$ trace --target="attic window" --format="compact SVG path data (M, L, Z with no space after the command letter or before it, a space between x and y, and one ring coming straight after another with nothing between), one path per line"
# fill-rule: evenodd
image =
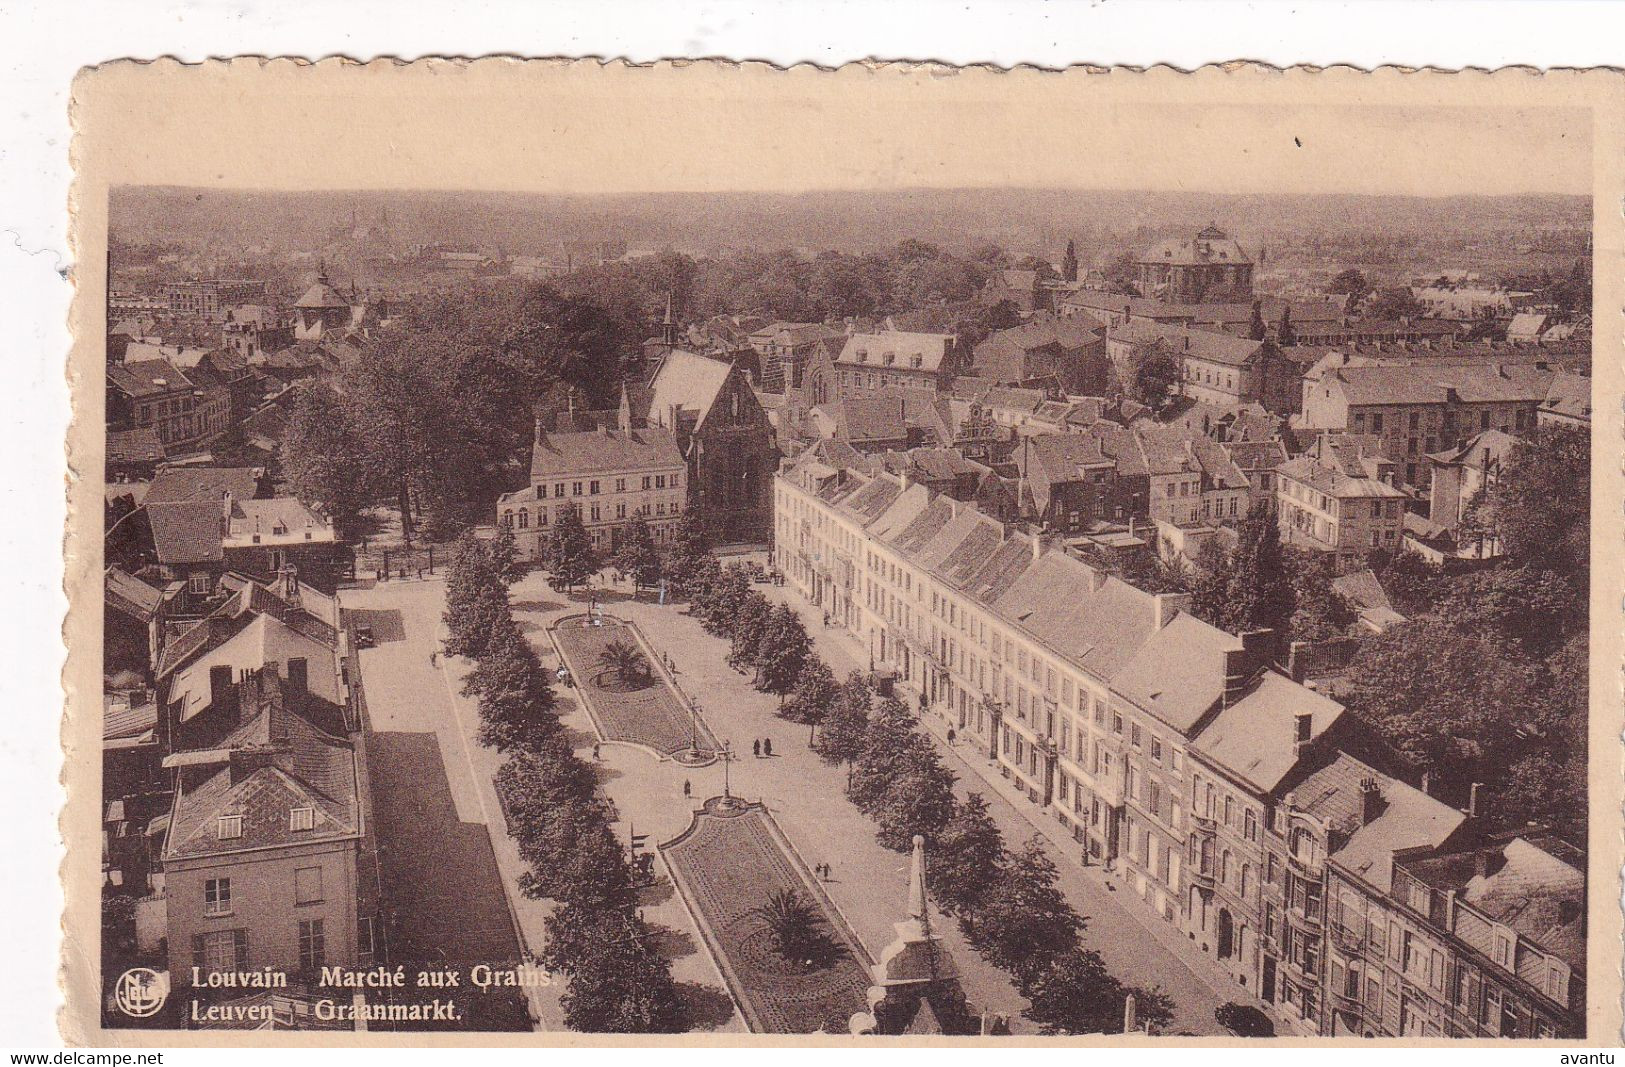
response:
M242 816L238 814L219 816L217 824L217 836L219 840L228 840L237 839L242 836Z
M290 809L290 831L311 831L314 826L314 808L306 806Z
M865 349L858 349L857 354L858 362L865 363L868 361L868 351Z

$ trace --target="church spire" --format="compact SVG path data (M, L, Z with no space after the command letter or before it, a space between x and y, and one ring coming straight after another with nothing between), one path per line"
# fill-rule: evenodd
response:
M677 326L673 317L673 301L672 292L668 290L666 300L665 314L661 324L661 345L674 348L678 343L678 335Z
M910 879L906 905L908 917L921 921L922 926L928 924L928 908L926 892L925 863L925 838L919 834L913 836Z

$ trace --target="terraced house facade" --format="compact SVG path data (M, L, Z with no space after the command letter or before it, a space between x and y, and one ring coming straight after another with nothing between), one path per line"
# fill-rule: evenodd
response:
M790 584L865 645L873 670L892 673L903 694L985 753L991 767L1073 836L1080 864L1105 864L1125 888L1273 1007L1286 1028L1313 1035L1340 1025L1328 999L1327 888L1337 862L1362 872L1404 850L1454 845L1466 816L1374 766L1402 768L1362 722L1273 663L1277 649L1269 632L1230 635L1189 615L1184 594L1150 594L1086 565L1043 538L1016 531L973 508L886 472L870 475L808 455L786 465L775 483L775 557ZM1368 777L1378 796L1359 792Z

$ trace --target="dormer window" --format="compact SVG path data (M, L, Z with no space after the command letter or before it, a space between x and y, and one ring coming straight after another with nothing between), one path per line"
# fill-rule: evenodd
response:
M296 832L303 831L311 831L314 827L314 808L308 807L297 807L290 810L290 831Z
M242 837L242 816L237 814L219 816L217 823L217 836L219 840L233 840Z
M866 349L859 349L857 352L857 358L859 363L866 363L868 359L868 353Z

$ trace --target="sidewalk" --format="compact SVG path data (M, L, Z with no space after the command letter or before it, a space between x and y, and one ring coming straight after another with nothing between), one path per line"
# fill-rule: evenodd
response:
M1070 902L1089 921L1084 943L1099 952L1114 975L1133 985L1161 985L1175 1000L1176 1012L1170 1031L1221 1033L1212 1011L1229 1000L1258 1005L1255 996L1204 954L1177 928L1139 901L1120 879L1100 865L1080 865L1080 847L1048 811L1035 805L1007 780L984 754L963 742L947 743L948 723L935 713L917 715L917 719L935 741L946 765L961 777L961 785L983 792L1009 846L1018 845L1037 831L1060 872L1060 883ZM771 598L791 605L799 613L816 647L838 678L867 669L867 652L859 641L840 627L824 627L822 616L790 586L757 586ZM900 684L901 696L916 709L919 694Z

